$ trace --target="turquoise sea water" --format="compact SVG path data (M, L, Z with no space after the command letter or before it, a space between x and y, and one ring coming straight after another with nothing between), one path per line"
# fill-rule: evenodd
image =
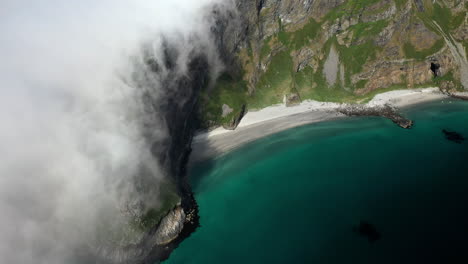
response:
M384 118L352 118L315 124L293 129L256 141L224 156L197 166L190 174L200 209L201 227L175 250L166 264L189 263L204 264L241 263L454 263L449 259L455 257L466 258L456 263L467 263L468 257L468 141L459 144L446 140L441 129L456 130L468 137L468 102L443 103L435 102L404 110L405 114L416 122L412 130L403 130ZM372 223L382 235L381 239L372 244L352 230L362 219Z

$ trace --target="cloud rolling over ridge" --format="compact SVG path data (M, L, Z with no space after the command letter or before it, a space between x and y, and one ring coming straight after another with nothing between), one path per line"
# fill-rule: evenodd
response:
M14 1L6 0L0 10L0 133L0 212L0 263L63 263L83 248L96 246L101 242L96 237L104 229L119 230L129 223L121 209L129 203L143 199L151 206L159 206L157 188L151 197L140 197L131 178L143 168L151 174L156 184L166 177L151 155L148 144L148 133L152 139L170 136L161 121L143 107L141 90L131 74L142 70L135 61L142 61L142 43L158 59L163 41L168 40L178 52L177 68L184 75L185 62L190 56L190 51L197 48L196 43L205 49L210 47L207 7L217 0L143 1L104 0L98 1L85 0L75 3L57 0L37 1ZM156 76L153 83L154 96L159 96L157 86L159 81ZM141 128L149 125L151 129L147 131Z

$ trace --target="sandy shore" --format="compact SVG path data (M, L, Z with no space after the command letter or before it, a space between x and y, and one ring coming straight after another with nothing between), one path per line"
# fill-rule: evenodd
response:
M307 124L346 117L337 111L338 108L346 105L335 103L330 103L307 100L296 106L286 107L284 104L272 106L253 112L248 112L241 122L236 130L232 131L219 128L212 131L198 134L195 137L192 144L193 150L191 157L191 163L198 162L220 155L247 143L272 134L291 128ZM425 89L399 90L376 95L366 106L373 107L387 105L391 105L398 108L406 107L425 102L449 98L440 92L438 88L427 88Z
M398 90L384 93L376 95L367 105L370 106L378 106L382 105L389 104L398 108L406 107L421 103L442 99L449 97L440 92L439 88L426 88L424 89Z

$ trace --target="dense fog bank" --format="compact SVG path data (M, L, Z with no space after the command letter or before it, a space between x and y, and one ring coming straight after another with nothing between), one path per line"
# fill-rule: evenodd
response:
M171 182L170 174L174 172L169 160L174 157L168 152L172 130L166 112L184 108L185 101L193 95L187 85L195 77L188 72L193 68L202 69L209 73L205 79L212 79L222 69L211 34L211 11L214 4L228 5L228 1L214 0L146 1L130 1L116 0L68 2L55 0L39 1L7 1L0 7L0 106L0 156L2 160L0 168L0 263L69 263L78 255L89 256L90 250L100 255L108 245L121 247L140 241L142 236L129 227L132 221L150 208L159 208L162 202L158 194L162 183ZM181 86L189 90L180 92Z

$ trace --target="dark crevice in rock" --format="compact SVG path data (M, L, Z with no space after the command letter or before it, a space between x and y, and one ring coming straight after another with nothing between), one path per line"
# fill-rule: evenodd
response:
M423 12L425 11L424 4L422 0L414 0L415 4L417 8L418 12Z
M257 4L257 16L260 16L260 13L264 6L264 4L265 0L259 0Z
M439 63L431 62L430 69L432 72L435 78L436 77L437 77L441 75L440 72L441 65Z

